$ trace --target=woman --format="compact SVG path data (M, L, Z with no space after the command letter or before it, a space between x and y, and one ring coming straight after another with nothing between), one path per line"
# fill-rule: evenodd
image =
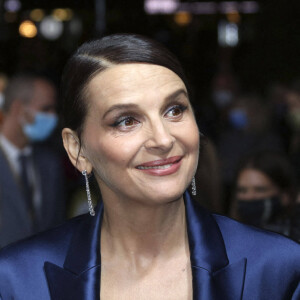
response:
M233 208L232 213L234 217L243 222L286 235L300 241L299 229L294 225L293 216L296 198L295 180L292 167L287 159L281 153L269 151L263 151L249 155L242 160L240 164L236 175Z
M0 293L3 299L130 299L300 299L300 245L278 235L258 231L224 217L209 214L195 204L186 190L190 183L196 170L199 146L199 134L190 102L186 79L176 58L160 45L153 41L137 35L114 35L82 45L68 63L63 78L65 128L62 133L64 145L72 163L88 179L87 174L94 173L100 188L103 201L94 211L87 192L91 214L78 217L57 228L2 250L0 261ZM192 192L196 192L192 183Z

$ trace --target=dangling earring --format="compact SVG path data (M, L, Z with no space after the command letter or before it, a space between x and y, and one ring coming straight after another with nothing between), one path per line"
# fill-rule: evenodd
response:
M90 189L88 179L87 171L83 169L82 174L85 178L86 188L87 198L88 202L89 212L91 216L95 216L95 212L93 206L92 200L91 197Z
M193 177L192 181L191 185L192 183L192 195L194 196L198 195L197 194L196 188L195 177Z

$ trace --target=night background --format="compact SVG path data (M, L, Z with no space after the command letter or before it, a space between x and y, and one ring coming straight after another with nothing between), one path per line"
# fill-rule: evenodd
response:
M288 1L284 0L272 1L224 1L148 0L143 1L129 0L116 0L112 1L96 0L61 0L57 1L35 0L0 0L0 73L5 74L8 78L18 72L33 71L46 74L59 86L61 73L68 57L85 41L113 33L137 33L147 35L161 42L177 55L185 69L192 87L192 100L200 130L211 139L215 146L220 160L224 200L227 204L219 206L218 210L227 212L234 171L238 160L253 147L246 143L239 153L231 150L241 149L232 144L227 153L222 141L228 130L232 129L228 123L228 98L219 103L213 101L213 93L220 91L238 95L258 95L265 103L270 102L271 108L273 129L281 140L279 150L289 155L299 179L299 128L295 131L288 126L284 114L287 110L285 100L279 99L281 90L300 78L300 5L298 0ZM263 130L256 135L266 143L260 149L274 147L265 138L267 132ZM253 148L261 143L255 139ZM230 165L230 171L228 176L226 167ZM234 142L238 144L241 139L237 138Z
M196 6L188 6L191 10L185 20L176 21L176 13L165 13L150 14L145 11L145 1L123 1L119 0L109 1L80 1L62 0L58 1L2 0L0 4L0 41L1 45L0 70L9 75L19 70L27 69L35 69L46 70L55 76L59 76L67 57L84 41L107 34L118 32L131 32L145 34L162 41L180 58L192 82L200 91L205 93L214 74L222 68L228 68L238 75L243 86L248 89L259 89L263 91L270 82L275 80L287 81L299 76L300 59L299 55L300 45L300 8L299 1L257 1L257 11L250 13L236 12L234 8L226 14L217 11L213 14L201 14L201 12L193 12ZM44 16L51 15L55 8L68 8L72 10L71 20L63 21L63 34L54 40L48 40L39 33L34 38L26 38L19 35L19 27L22 21L31 19L30 12L37 8L43 10ZM218 25L220 21L230 19L230 14L239 14L234 20L239 27L239 41L237 47L221 47L218 43ZM180 1L182 3L195 4L197 1ZM154 1L162 4L171 1L162 1ZM20 6L18 10L14 9L17 2ZM248 1L236 1L231 3L244 3ZM10 13L8 2L13 9ZM214 4L224 3L215 0ZM75 29L71 30L70 22ZM34 22L39 27L40 22Z

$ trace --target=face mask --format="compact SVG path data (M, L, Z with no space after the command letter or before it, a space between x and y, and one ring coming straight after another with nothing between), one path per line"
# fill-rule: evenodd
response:
M237 200L237 211L241 221L252 225L259 226L264 223L267 223L270 219L281 211L282 205L279 196L274 196L272 197L247 201Z
M229 116L228 116L230 124L231 124L233 128L240 129L244 129L248 124L248 118L246 112L242 109L235 108L237 109L233 109L229 112Z
M29 140L34 142L37 141L43 141L47 139L50 135L56 126L57 124L58 119L57 115L48 113L42 113L40 112L35 114L33 123L23 125L23 130L25 134L28 138Z

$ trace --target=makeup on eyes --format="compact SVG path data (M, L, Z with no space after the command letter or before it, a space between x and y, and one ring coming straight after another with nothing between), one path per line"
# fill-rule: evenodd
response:
M132 121L137 124L138 123L140 122L138 121L132 116L126 114L125 116L120 117L119 116L113 124L111 124L112 127L116 127L120 126L120 124L124 122L128 122ZM133 123L132 125L128 124L127 125L123 124L126 126L133 126Z
M110 126L115 128L121 125L121 123L126 122L131 122L135 124L124 124L124 126L126 126L130 127L138 124L139 123L141 118L139 114L135 112L131 112L125 111L113 118L114 120L112 124ZM178 115L168 116L172 119L176 119L182 116L183 112L189 107L180 103L176 104L174 103L170 105L169 105L163 115L165 116L169 113L176 109L180 111Z
M178 105L174 105L169 108L165 114L166 115L173 110L178 109L180 110L180 114L181 114L188 108L187 105L177 104ZM178 116L170 116L175 118Z

